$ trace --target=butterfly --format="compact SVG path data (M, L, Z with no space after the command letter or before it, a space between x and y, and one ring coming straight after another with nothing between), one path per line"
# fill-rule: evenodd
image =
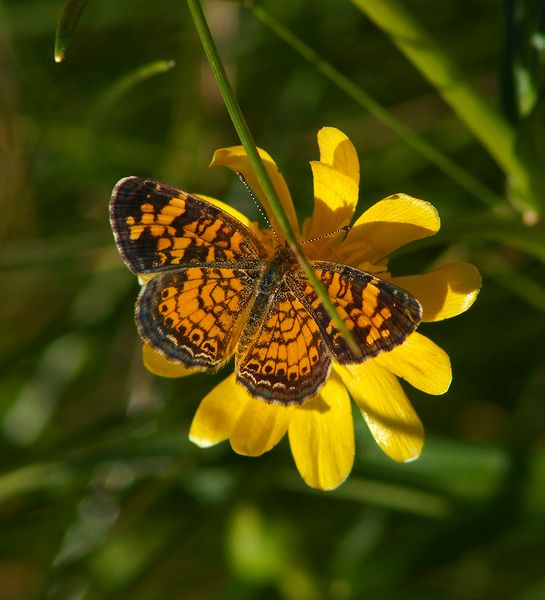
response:
M216 371L234 355L236 379L253 397L284 405L299 405L317 394L328 378L333 360L343 365L359 363L398 346L415 330L422 318L422 309L418 301L403 289L354 267L330 261L314 260L310 263L361 351L356 356L334 323L289 247L280 241L273 252L267 250L256 234L232 215L211 203L191 194L154 180L134 176L121 179L114 188L110 205L110 221L118 249L125 264L144 281L135 306L135 320L141 338L168 360L194 370Z

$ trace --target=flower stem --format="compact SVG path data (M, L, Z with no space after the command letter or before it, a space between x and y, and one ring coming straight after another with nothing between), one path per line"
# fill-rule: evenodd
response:
M259 155L256 145L226 74L199 0L187 0L188 5L206 55L211 67L224 102L237 133L243 145L251 165L289 246L294 253L335 325L344 335L349 346L356 356L361 355L361 351L357 345L352 335L338 314L327 292L317 277L311 265L298 244L297 238Z

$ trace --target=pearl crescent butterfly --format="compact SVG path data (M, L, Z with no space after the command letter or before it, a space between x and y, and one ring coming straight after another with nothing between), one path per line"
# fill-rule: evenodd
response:
M285 405L300 404L318 393L328 377L333 359L341 364L359 363L400 345L421 321L422 309L418 301L403 289L354 267L327 261L311 261L314 269L360 349L360 356L354 355L342 334L335 326L292 252L286 245L278 244L274 252L267 251L255 234L236 218L209 202L165 184L139 177L127 177L118 182L113 191L110 207L110 219L118 249L127 267L144 280L136 303L135 318L140 337L168 360L194 370L216 371L235 354L236 379L253 397Z

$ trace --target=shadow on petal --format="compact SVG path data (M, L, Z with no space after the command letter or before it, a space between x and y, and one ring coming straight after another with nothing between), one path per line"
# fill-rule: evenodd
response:
M448 389L452 380L452 373L450 361L448 354L428 338L414 331L403 343L390 351L375 357L376 362L389 370L397 376L403 378L414 387L430 394L440 395L445 393Z
M245 397L244 405L237 417L236 422L229 437L231 446L236 453L247 456L258 456L270 450L278 443L286 433L294 408L276 404L267 403L263 400L252 397L241 385L237 384L240 394L244 393Z
M418 299L423 308L423 321L428 322L437 321L456 316L469 308L476 299L482 284L480 273L472 264L461 261L457 261L443 266L433 271L420 275L394 277L391 282L401 287Z
M203 370L199 368L189 368L177 363L170 361L157 351L148 343L144 343L142 350L142 357L144 365L148 371L159 376L169 378L173 378L184 377Z
M433 205L423 200L399 193L380 200L364 212L358 219L346 237L346 253L350 255L350 264L358 264L365 261L375 262L386 256L394 250L412 241L433 235L440 229L440 221L437 211ZM357 244L362 244L362 251L360 255L354 253L357 249Z
M398 462L407 462L419 457L423 446L424 438L424 431L423 426L401 386L396 376L387 369L379 365L376 360L372 359L361 364L345 367L337 366L336 370L340 374L352 397L358 406L375 440L379 446L389 457Z
M319 395L309 401L302 407L296 408L289 426L288 434L292 454L298 470L304 480L309 486L324 490L330 490L339 486L346 478L353 466L355 444L351 405L349 396L343 383L336 374L332 373ZM324 404L328 410L323 410Z
M326 164L313 161L311 165L313 174L314 192L314 207L312 215L305 225L305 237L310 238L326 235L339 228L348 225L352 218L356 208L358 197L358 187L353 180ZM323 241L328 241L332 235Z
M325 413L331 410L330 406L319 393L318 395L304 403L304 404L296 408L300 410L315 411L321 413Z
M369 233L371 228L371 224L356 225L350 231L351 237L347 238L346 251L352 250L352 244L361 244L359 240L363 239L367 244L369 249L361 253L355 253L350 262L353 264L359 264L364 261L377 262L398 248L406 244L435 234L436 232L425 227L409 223L401 223L386 221L372 223L372 237Z
M232 373L209 392L201 402L195 414L189 433L189 438L192 442L201 447L208 447L223 441L230 436L243 409L247 400L247 393L235 382L235 374Z
M318 133L318 143L320 151L320 162L327 164L348 177L358 186L360 173L359 168L359 161L355 147L346 135L338 129L333 127L324 127Z

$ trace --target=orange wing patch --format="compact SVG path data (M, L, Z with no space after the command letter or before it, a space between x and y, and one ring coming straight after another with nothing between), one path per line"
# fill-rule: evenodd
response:
M244 331L236 357L237 379L248 391L252 396L262 398L268 402L284 404L300 404L306 399L317 394L329 375L331 364L331 358L317 324L305 308L299 298L288 290L278 290L272 303L259 328L249 338Z
M141 337L169 359L190 368L217 369L231 356L237 343L246 319L249 302L255 295L255 276L236 269L214 269L194 267L158 275L143 286L136 305L136 321Z
M161 208L159 213L155 214L155 209L154 205L148 202L144 202L139 206L140 214L140 219L137 223L137 217L130 215L126 216L125 220L129 230L129 236L131 241L138 240L146 230L152 237L157 238L168 239L176 235L176 230L172 225L175 218L181 216L185 210L185 201L188 195L181 192L178 196L169 200L167 205Z
M361 362L399 345L417 328L422 316L422 310L419 302L404 290L386 281L352 267L340 264L316 260L313 264L339 314L352 334L361 351L361 356L356 356L347 345L343 335L335 326L308 280L299 269L294 277L294 283L303 302L316 321L335 359L344 364Z

